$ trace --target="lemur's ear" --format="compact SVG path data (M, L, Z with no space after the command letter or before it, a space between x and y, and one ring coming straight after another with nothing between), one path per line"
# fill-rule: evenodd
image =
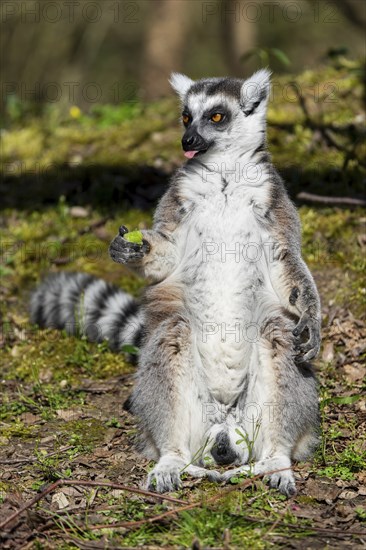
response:
M183 100L189 88L193 85L194 81L188 77L182 74L178 73L172 73L170 78L169 81L174 90L175 90L181 99L182 100Z
M270 82L271 72L267 69L262 69L253 74L250 78L244 81L241 90L241 106L245 115L248 116L255 112L258 109L265 110L267 105L270 91Z

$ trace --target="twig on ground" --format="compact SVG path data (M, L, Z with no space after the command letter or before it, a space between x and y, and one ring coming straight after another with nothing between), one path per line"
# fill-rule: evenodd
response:
M102 524L88 525L86 529L93 530L123 528L130 529L157 522L161 520L178 514L183 511L191 510L202 506L202 501L187 504L186 502L169 496L133 488L113 483L105 482L82 481L76 480L60 480L49 486L32 500L10 516L0 524L0 529L2 529L24 512L58 487L64 485L73 485L105 487L120 489L139 494L159 499L171 501L183 505L174 509L152 517L137 521L117 522L110 524ZM343 537L348 537L352 536L363 537L366 535L366 531L347 531L336 529L330 529L313 527L309 527L309 531L314 531L308 535ZM259 478L264 476L261 474L246 480L242 483L222 490L215 495L206 500L205 504L211 504L222 498L231 492L246 488ZM271 532L278 526L285 527L294 530L304 529L304 526L287 524L279 519L274 523L268 520L242 515L240 517L246 521L266 525L270 524L272 526L267 535ZM290 468L284 468L270 472L265 475L286 470ZM82 525L77 527L82 530Z
M295 197L299 200L330 205L341 205L345 206L356 207L360 206L362 207L366 207L366 200L350 197L338 197L322 196L306 192L301 192Z
M182 511L190 510L202 506L202 501L200 501L168 511L153 517L142 520L127 522L120 522L108 525L107 526L108 528L119 527L131 528L140 526L146 523L152 523L176 514ZM244 489L251 485L255 481L263 477L263 474L259 474L248 479L239 484L234 485L223 489L205 501L205 504L211 504L224 497L228 494L239 489ZM88 529L95 530L106 528L105 524L89 525ZM290 469L288 468L284 468L270 472L265 475L267 475Z
M67 480L61 479L50 485L30 501L28 502L2 522L0 524L0 530L4 529L7 525L20 516L23 512L27 510L57 488L64 485L92 487L105 487L122 490L144 496L146 496L160 500L165 500L180 504L186 504L185 501L166 495L152 492L145 490L110 482L85 481L70 479Z
M151 524L171 516L178 514L183 511L191 510L202 505L202 502L200 501L168 511L164 513L143 520L126 522L119 522L111 524L102 524L88 525L88 530L98 530L106 528L111 529L120 527L129 529L141 526L145 524ZM206 504L210 504L222 498L228 494L239 489L247 488L254 481L264 476L261 474L244 481L243 483L227 488L206 500ZM309 527L309 531L314 531L314 534L327 536L332 535L336 537L353 536L365 536L366 532L350 531L346 531L334 529L325 529L313 527ZM304 526L298 525L293 525L282 522L281 519L276 521L274 525L270 520L264 520L254 517L240 515L241 518L246 521L261 524L272 525L271 531L278 525L297 530L304 529ZM266 475L283 471L289 468L282 469L269 472Z

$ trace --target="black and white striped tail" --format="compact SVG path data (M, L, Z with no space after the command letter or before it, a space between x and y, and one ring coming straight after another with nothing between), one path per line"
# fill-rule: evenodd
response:
M34 292L31 299L31 321L43 328L65 329L71 335L85 335L90 341L97 342L107 340L112 350L118 351L125 345L140 346L143 330L143 313L135 299L124 291L102 280L87 274L63 272L48 276Z

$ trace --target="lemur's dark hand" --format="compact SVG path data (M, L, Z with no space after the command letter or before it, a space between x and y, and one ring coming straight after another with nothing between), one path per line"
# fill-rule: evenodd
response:
M304 330L307 329L309 334L309 338L307 342L297 344L296 350L301 357L302 355L302 360L307 361L313 359L319 353L321 341L320 330L320 322L307 310L302 315L297 325L293 331L293 334L300 339Z
M148 242L144 239L141 244L130 242L123 237L129 231L123 224L119 229L119 233L110 244L109 251L111 257L115 262L124 264L131 263L138 263L150 249Z

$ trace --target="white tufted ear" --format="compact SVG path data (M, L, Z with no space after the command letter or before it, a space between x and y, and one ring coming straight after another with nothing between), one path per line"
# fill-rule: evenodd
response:
M247 116L256 110L261 103L262 107L266 108L267 103L270 91L270 82L271 72L267 69L261 69L255 73L248 79L244 81L241 90L241 104L244 112Z
M174 90L175 90L181 99L182 100L183 100L188 90L194 83L194 81L188 77L182 74L178 73L172 73L170 78L169 81Z

